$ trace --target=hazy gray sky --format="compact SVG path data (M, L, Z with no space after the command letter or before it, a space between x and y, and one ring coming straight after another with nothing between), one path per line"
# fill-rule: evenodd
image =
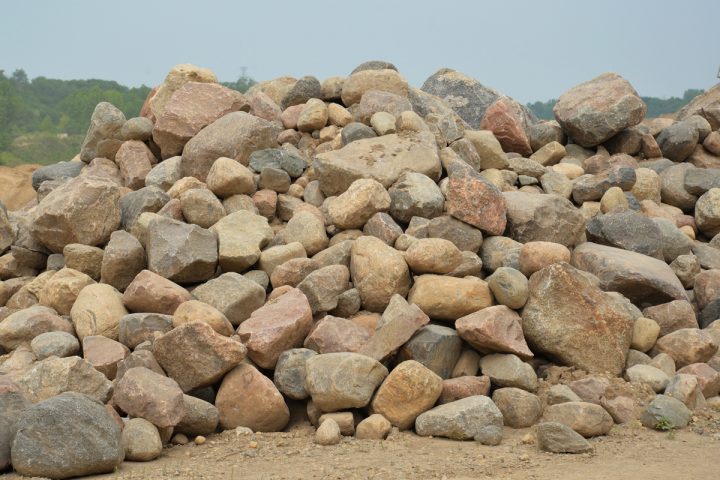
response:
M719 0L646 1L620 0L574 0L416 1L371 0L355 1L197 0L64 0L5 0L0 19L0 68L8 72L23 67L30 77L111 79L130 86L159 84L174 63L191 63L211 68L221 80L235 80L245 65L249 76L261 81L283 75L324 77L348 74L357 64L370 59L391 60L413 85L420 86L427 77L441 67L455 68L523 102L553 98L574 85L605 71L616 71L628 79L642 95L680 96L686 88L707 88L715 83L720 59Z

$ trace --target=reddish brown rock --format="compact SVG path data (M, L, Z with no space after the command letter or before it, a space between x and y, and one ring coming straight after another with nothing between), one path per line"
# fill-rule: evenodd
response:
M256 368L248 364L240 364L226 375L218 391L215 404L219 412L220 418L220 426L224 429L231 429L241 426L249 428L253 431L269 432L280 431L285 428L289 420L289 410L281 394L270 379L261 374Z
M460 318L456 321L455 326L461 338L482 353L513 353L524 359L532 358L533 354L528 347L523 334L520 315L503 304L486 308L474 313Z
M483 395L487 396L490 390L491 383L489 377L485 376L462 376L444 380L443 385L442 392L438 400L438 404L443 404L452 402L464 398L477 395Z
M158 374L144 367L136 367L128 370L116 385L113 396L113 403L129 415L146 419L160 428L171 427L178 424L186 413L183 400L183 392L175 381L171 379Z
M704 363L710 360L718 350L718 346L714 341L711 335L705 331L695 328L685 328L673 332L658 339L657 343L651 352L652 356L662 353L666 353L675 360L676 366L679 368L696 363Z
M504 152L514 152L526 157L529 157L533 152L523 124L523 113L520 108L520 105L506 97L502 97L497 100L488 107L479 126L481 130L491 130L502 146Z
M448 165L449 177L446 198L446 210L451 216L476 227L492 235L502 235L506 226L506 202L500 191L492 184L486 180L476 171L467 165L456 161Z
M396 294L392 298L376 327L375 332L366 344L361 348L360 353L380 361L386 359L404 344L421 328L429 322L429 318L416 304L410 304L401 296Z
M695 277L694 292L698 308L701 311L714 300L720 297L720 269L711 269L700 273Z
M220 379L226 373L242 361L246 353L246 348L239 342L216 333L208 324L200 322L194 322L185 324L157 338L153 345L153 352L158 362L167 373L169 377L177 381L181 388L186 392L211 385Z
M266 304L252 313L250 318L241 323L238 332L242 341L247 348L250 359L262 368L273 369L280 355L283 351L301 346L312 325L312 311L305 295L297 288L292 290Z
M119 168L123 185L133 190L137 190L141 188L145 187L145 178L157 161L152 153L145 143L137 140L130 140L123 143L118 150L115 157L115 162Z
M203 128L228 113L235 111L249 111L250 107L241 93L218 84L210 83L188 82L176 90L159 115L153 129L153 140L160 148L163 158L167 158L181 154L185 144Z
M87 336L82 340L83 358L88 362L96 369L102 373L111 381L115 378L118 364L130 354L130 350L124 345L114 340L101 336Z
M407 429L413 426L417 416L433 407L442 391L443 381L438 375L414 360L409 360L399 364L385 379L379 388L371 404L372 411L382 415L394 425L401 429Z
M305 340L304 347L315 351L322 354L326 353L341 352L359 352L371 337L366 330L350 320L329 315L327 315L315 325L311 332Z
M690 303L685 300L677 300L670 302L650 307L643 309L643 316L654 320L660 327L660 331L659 336L661 337L679 329L686 328L698 328L698 324L695 313Z
M162 277L148 270L143 270L132 281L123 294L123 302L128 310L132 312L149 313L158 313L172 315L180 304L193 298L187 290L173 282Z

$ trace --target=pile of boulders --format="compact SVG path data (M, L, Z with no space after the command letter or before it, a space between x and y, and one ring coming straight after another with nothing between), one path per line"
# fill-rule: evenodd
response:
M283 431L298 404L317 428L316 443L329 446L347 437L385 439L393 428L492 445L502 442L503 427L531 428L540 449L555 452L592 451L586 438L607 434L614 424L637 422L662 430L688 426L695 409L720 407L720 147L720 100L716 86L674 118L643 119L647 109L631 85L617 74L604 74L563 93L555 108L556 121L538 121L526 107L456 71L442 68L416 89L388 62L367 62L344 78L284 77L255 85L245 95L222 86L208 69L178 65L149 96L139 117L128 119L111 103L97 105L78 159L37 169L32 178L38 200L17 211L0 210L0 465L26 475L62 478L111 471L124 460L145 461L159 457L165 444L198 443L219 430Z

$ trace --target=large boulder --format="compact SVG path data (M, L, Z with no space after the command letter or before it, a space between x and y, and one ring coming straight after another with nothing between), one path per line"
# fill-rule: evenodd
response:
M170 378L165 377L145 367L134 367L126 371L120 380L116 384L112 402L130 416L143 418L160 428L171 427L178 424L185 414L185 409L183 399L183 393L178 384Z
M380 320L373 335L361 349L360 353L380 361L384 361L394 353L404 344L421 328L429 322L428 316L414 304L409 304L401 295L395 294L391 299Z
M642 121L646 112L646 106L630 83L620 76L614 73L605 73L597 77L574 87L561 95L553 110L555 117L565 132L576 142L584 147L593 147L604 142L623 130L638 124Z
M617 298L600 290L585 274L563 262L548 266L532 275L529 285L530 295L522 314L522 324L524 335L533 351L543 353L565 364L577 367L593 373L608 372L618 376L623 370L632 337L633 319Z
M351 142L340 149L319 154L315 157L314 166L323 193L328 196L344 193L354 181L363 178L371 178L388 188L397 181L404 172L409 171L421 173L436 181L440 179L441 167L438 151L434 136L428 132L385 135L381 137L364 139Z
M97 177L81 176L73 179L59 186L41 200L35 211L31 230L32 236L54 253L61 253L66 245L76 243L94 246L104 244L108 241L112 233L120 227L121 215L119 204L121 188L113 181Z
M209 230L218 236L219 263L224 272L243 272L253 265L259 260L261 251L274 236L266 218L246 210L240 210L226 216L212 226Z
M682 284L669 266L663 261L638 253L588 242L575 248L571 262L575 267L591 273L600 279L600 286L603 290L620 292L630 300L639 304L656 304L676 300L687 300L687 295Z
M531 358L533 354L528 347L523 334L520 315L503 304L486 308L460 318L456 320L455 327L460 337L480 352L489 353L512 353L524 358Z
M492 235L502 235L506 226L506 202L498 188L484 178L475 170L462 162L456 161L448 165L449 177L446 196L446 210L451 216L476 227Z
M171 378L178 382L183 391L187 392L211 385L216 382L245 358L246 348L236 339L223 336L214 331L210 325L202 322L193 322L184 324L157 338L153 345L153 352L158 362Z
M513 239L522 243L533 241L544 241L558 243L566 246L570 246L578 244L585 230L585 220L581 212L568 200L560 196L516 191L502 193L506 201L507 227L507 234Z
M216 308L228 319L233 326L237 326L251 316L252 312L264 305L266 296L265 289L257 283L236 272L227 272L193 289L194 296L199 300Z
M222 117L205 127L186 144L182 154L181 167L181 173L183 177L192 176L204 182L213 164L219 157L225 157L237 160L244 165L248 165L250 154L254 151L277 146L276 138L280 128L272 123L244 112L232 112Z
M234 111L249 110L249 106L241 93L215 83L188 82L175 91L163 110L158 116L153 129L153 140L160 148L163 158L167 158L181 154L185 144L203 128L223 116Z
M0 377L0 471L6 470L10 463L11 444L15 436L18 418L22 412L32 405L30 401L25 396L19 386L13 382L8 378Z
M102 373L97 370L88 361L76 356L64 358L51 357L36 363L18 379L18 384L26 394L27 398L34 403L51 398L65 392L74 392L81 393L102 402L107 402L112 394L113 390L112 384Z
M44 401L27 409L20 414L17 425L17 433L13 442L11 454L13 468L22 475L36 477L47 477L59 479L112 472L124 459L121 430L116 420L102 404L78 393L65 393L59 396Z

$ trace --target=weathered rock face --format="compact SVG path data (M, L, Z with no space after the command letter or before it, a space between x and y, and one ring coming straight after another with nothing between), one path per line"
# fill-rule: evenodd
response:
M297 288L292 290L269 302L252 313L251 317L243 322L238 329L238 334L247 348L250 359L262 368L270 369L274 368L282 352L301 346L312 325L312 311L305 295Z
M246 348L239 342L216 333L208 324L200 322L192 322L181 326L156 339L153 345L153 352L158 362L167 373L169 377L177 381L184 392L208 386L219 380L226 373L242 361L246 353Z
M506 201L507 227L508 236L515 240L523 243L531 241L544 241L558 243L567 246L572 246L578 244L585 229L585 220L580 211L568 200L558 196L524 192L504 192L503 195Z
M346 191L354 181L363 178L372 178L388 189L406 170L421 173L436 181L440 179L441 167L437 148L433 134L423 133L402 135L394 134L354 141L340 149L316 155L314 164L322 192L328 196L337 195Z
M644 117L646 110L646 106L629 82L618 75L613 73L605 73L589 81L578 85L561 95L554 109L555 118L570 137L583 147L591 147L601 144L622 130L640 123Z
M250 154L254 151L277 146L276 138L279 130L275 124L243 112L232 112L211 123L186 143L183 151L181 163L181 172L183 177L192 176L204 182L216 158L225 157L237 160L244 165L248 165Z
M263 305L266 297L264 288L258 284L237 273L229 272L209 281L193 290L193 294L197 299L214 307L224 314L233 326L238 326L242 322L250 317L251 313Z
M381 362L386 359L411 338L414 333L429 322L429 318L415 304L410 304L401 296L396 294L392 297L379 322L373 335L359 352Z
M503 422L502 414L489 397L476 395L441 405L418 416L415 423L415 430L419 436L438 436L458 440L466 440L475 438L484 427L493 426L502 428Z
M330 353L315 356L308 359L306 363L306 389L312 398L313 402L321 411L330 412L353 408L362 408L368 404L376 388L388 374L388 370L377 361L364 355L353 353ZM364 382L356 382L355 378L363 378Z
M101 335L114 340L118 339L119 320L128 313L123 304L122 295L110 285L100 284L91 284L81 290L70 312L77 336L82 341L86 336Z
M40 335L47 332L60 331L74 334L72 324L58 315L53 309L41 306L34 306L29 308L12 313L0 322L0 346L8 351L13 350L25 343L31 342L35 338Z
M182 283L191 283L208 280L214 275L218 259L217 237L215 233L204 229L196 225L187 224L179 221L160 217L151 221L148 229L147 254L149 270L175 282Z
M119 186L111 181L95 177L76 177L55 189L42 200L36 209L31 231L34 238L54 253L61 253L66 245L76 243L95 246L106 243L114 231L119 228L121 215L119 205L121 193Z
M13 442L11 455L13 468L22 475L37 477L66 478L111 472L123 461L124 452L120 427L103 405L81 394L73 393L65 393L59 396L45 401L31 407L21 413L17 425L17 434Z
M359 292L363 307L368 310L378 312L384 311L394 294L405 296L409 290L411 281L409 269L402 254L375 237L363 236L354 241L351 250L350 272L353 283Z
M493 301L492 296L486 282L475 277L459 278L427 274L417 277L413 286L408 295L408 301L415 304L431 318L442 320L454 320L492 305Z
M83 162L88 163L97 157L102 157L108 152L116 153L119 144L120 132L126 120L124 115L118 108L107 102L100 102L95 108L90 120L90 124L85 138L81 147L80 158Z
M249 110L249 106L241 93L215 83L188 82L175 91L163 110L158 116L153 129L153 141L160 147L163 158L167 158L181 154L185 144L203 128L223 116L234 111Z
M359 102L365 93L372 90L377 90L396 94L405 97L408 95L408 82L395 69L381 69L379 70L363 70L353 73L343 82L341 98L344 104L349 106Z
M684 288L670 267L662 261L638 253L588 242L577 247L573 252L572 263L575 267L591 273L600 279L600 285L603 290L620 292L629 299L640 304L653 304L662 303L673 300L688 300Z
M616 375L622 372L632 337L633 320L620 302L614 297L604 292L579 271L566 263L559 263L547 267L533 275L529 284L530 295L522 313L522 328L532 351L545 353L565 364L572 365L590 372L610 372Z
M573 429L574 431L587 438L607 434L614 424L612 417L600 405L584 402L567 402L549 406L545 410L543 417L544 421L561 423Z

